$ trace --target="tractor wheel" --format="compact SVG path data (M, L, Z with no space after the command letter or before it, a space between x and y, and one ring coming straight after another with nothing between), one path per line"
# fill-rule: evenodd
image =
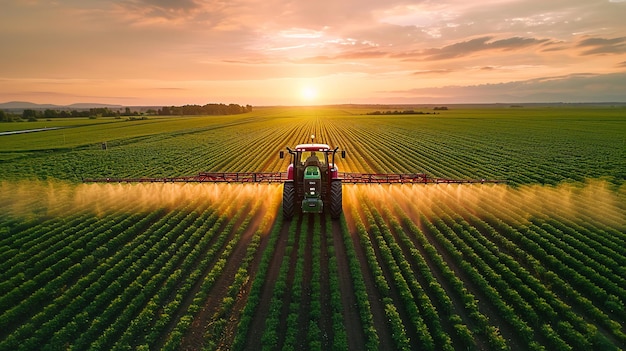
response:
M335 180L331 182L330 196L330 214L332 219L338 219L342 212L342 184L341 180Z
M290 219L294 216L295 210L295 190L293 182L285 182L283 190L283 215L285 219Z

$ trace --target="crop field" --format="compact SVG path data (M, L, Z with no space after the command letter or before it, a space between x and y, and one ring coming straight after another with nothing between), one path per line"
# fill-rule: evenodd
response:
M70 119L0 125L0 131L56 127L64 128L32 133L0 136L0 338L0 350L509 350L626 350L626 109L606 107L453 108L436 114L366 115L375 109L347 107L257 108L252 113L223 117L158 117L135 121ZM326 215L301 215L287 221L281 214L282 184L166 183L81 183L82 178L113 177L164 177L192 175L205 171L284 171L290 160L278 158L278 151L309 141L312 133L318 141L347 151L347 158L336 161L341 172L426 173L437 178L506 179L507 184L465 184L343 185L343 216L337 221Z

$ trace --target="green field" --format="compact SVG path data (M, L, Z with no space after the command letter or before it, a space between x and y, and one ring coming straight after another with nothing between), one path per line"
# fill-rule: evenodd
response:
M49 127L62 125L65 129L19 135L1 136L0 158L3 162L2 179L54 179L78 181L83 177L126 176L162 176L191 175L201 171L283 171L286 163L275 162L263 163L256 161L272 159L284 147L306 141L309 134L318 134L318 141L346 149L351 157L339 169L357 172L423 172L442 177L491 177L507 179L513 184L537 183L552 184L570 180L579 181L589 178L604 178L621 185L626 175L626 111L622 108L508 108L451 110L437 115L393 116L378 117L363 115L369 110L328 108L267 108L243 115L223 117L152 118L144 121L130 121L110 119L53 121L44 123ZM43 122L29 123L7 123L13 129L31 129L35 125L41 126ZM262 157L243 163L237 161L249 155L253 148ZM102 142L107 142L108 151L101 151Z
M371 109L348 107L256 108L252 113L223 117L156 117L138 121L114 119L73 119L2 124L0 131L55 127L66 128L0 137L0 350L151 350L155 349L252 350L417 350L618 350L626 348L626 109L607 107L530 107L454 108L434 114L367 116L382 105ZM507 179L508 184L467 184L343 185L343 215L337 222L324 215L297 216L289 222L281 217L281 184L82 184L82 177L163 177L193 175L205 171L285 171L289 161L278 158L278 151L308 141L312 133L318 141L347 150L347 158L337 161L340 172L427 173L434 177Z

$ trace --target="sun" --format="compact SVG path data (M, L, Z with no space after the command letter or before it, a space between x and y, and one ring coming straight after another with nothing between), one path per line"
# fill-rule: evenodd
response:
M310 102L315 100L317 98L318 94L317 90L314 87L308 86L302 88L300 92L302 99L303 99Z

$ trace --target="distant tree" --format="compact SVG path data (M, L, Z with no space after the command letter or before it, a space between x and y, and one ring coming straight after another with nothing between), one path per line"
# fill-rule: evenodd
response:
M110 110L111 109L104 107L106 108L91 108L89 111L89 117L114 117L119 116L119 112Z
M27 119L32 117L33 118L37 117L36 116L36 111L31 109L24 109L22 113L22 118Z
M251 105L242 106L237 104L220 104L212 103L201 106L202 105L190 105L163 107L156 112L160 115L225 115L240 114L253 111Z
M86 110L82 111L76 110L72 110L71 112L71 116L74 117L89 117L89 114L90 112Z
M370 112L366 114L369 115L418 115L431 114L429 113L425 113L421 111L409 110L402 110L404 111L395 110L393 111L389 110L384 112L378 111Z
M158 110L158 114L161 115L171 115L170 107L164 106L162 108Z
M22 114L22 118L27 120L30 121L36 121L39 114L38 111L30 109L25 109Z
M56 110L46 109L43 114L43 117L46 118L56 118L60 116L60 112Z

